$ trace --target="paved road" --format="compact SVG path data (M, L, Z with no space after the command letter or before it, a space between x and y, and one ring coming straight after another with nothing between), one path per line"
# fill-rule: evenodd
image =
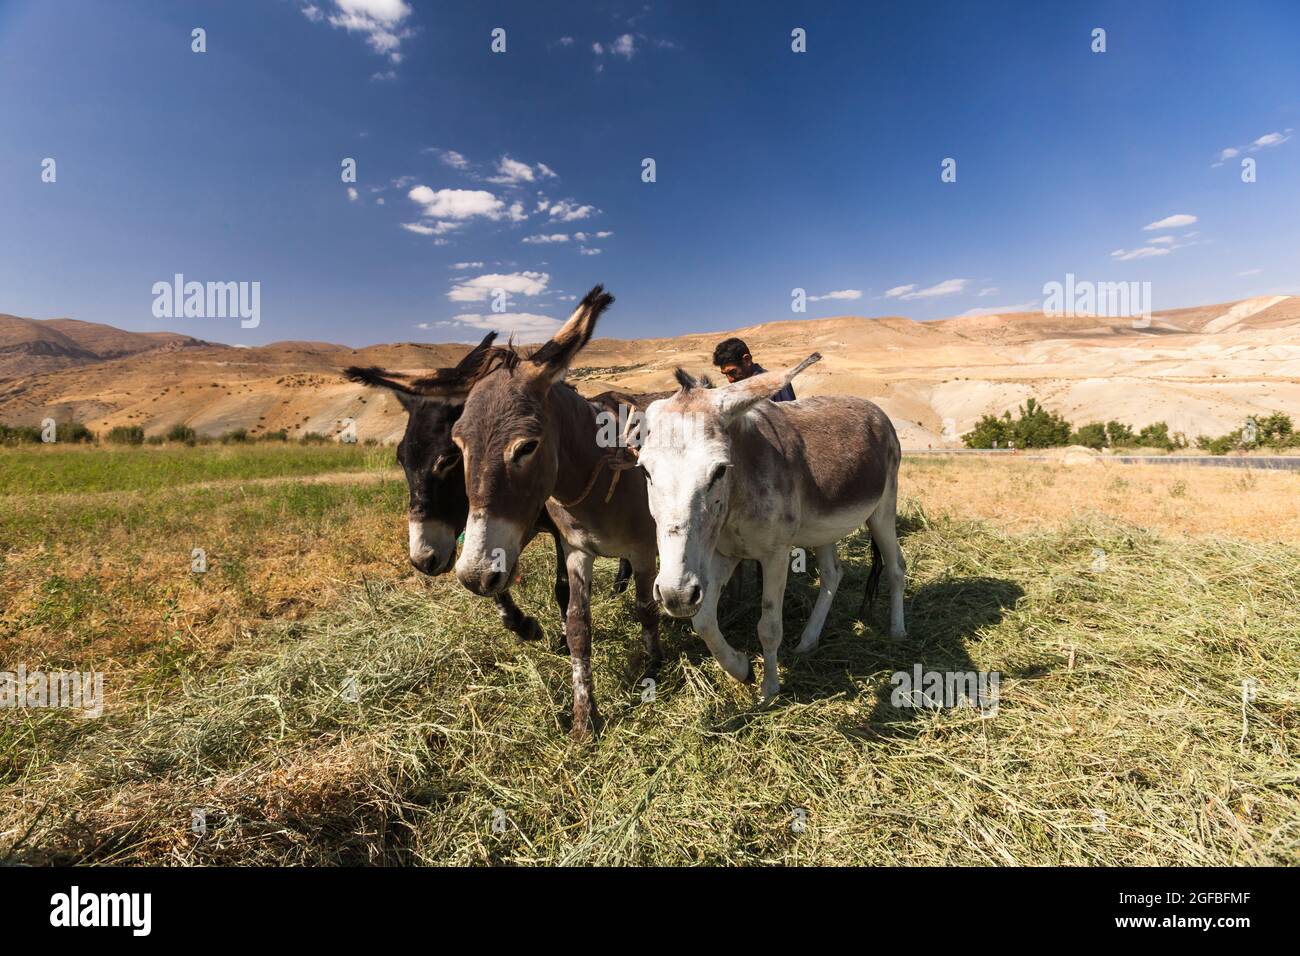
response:
M1154 456L1132 455L1107 455L1101 460L1126 464L1169 465L1190 465L1210 467L1251 468L1300 471L1300 456ZM1016 460L1036 461L1057 460L1044 455L1030 454L1003 449L928 449L924 450L904 450L904 456L941 455L1013 456Z

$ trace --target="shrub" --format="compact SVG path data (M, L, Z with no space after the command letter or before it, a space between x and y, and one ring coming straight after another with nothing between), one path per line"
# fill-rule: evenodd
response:
M1068 422L1054 413L1047 410L1031 397L1019 410L1019 419L1014 423L1013 436L1017 448L1045 448L1065 445L1069 443L1071 428Z
M1113 447L1129 446L1135 444L1135 436L1131 427L1116 420L1107 421L1105 428L1109 445Z
M196 443L197 435L194 429L184 424L176 424L170 428L166 434L167 441L172 442L182 442L189 445L193 445Z
M1070 437L1070 443L1100 450L1107 446L1107 437L1105 425L1101 422L1092 422L1082 426Z
M97 440L95 434L83 423L75 421L71 421L57 426L57 438L58 442L81 443L93 443Z
M131 426L114 426L107 434L106 439L109 443L131 445L142 445L145 439L143 427L136 425Z
M1215 438L1204 435L1197 436L1196 447L1216 455L1223 455L1235 450L1251 450L1267 447L1278 450L1300 446L1300 437L1294 430L1293 424L1289 416L1279 411L1255 421L1254 440L1247 440L1244 427Z
M1141 429L1136 439L1136 444L1140 447L1158 448L1168 451L1174 450L1176 446L1175 442L1170 437L1167 423L1162 421L1149 424Z
M275 441L280 442L288 442L288 436L287 431L281 430L267 432L257 438L258 441L267 442Z
M39 443L41 439L41 429L34 426L10 426L0 425L0 443L11 445L30 443Z
M979 448L984 449L998 447L1006 447L1011 433L1010 413L1006 412L1002 418L987 414L981 417L972 431L962 436L963 443L970 448Z
M240 428L223 433L219 439L222 444L240 444L249 442L250 440L247 430Z

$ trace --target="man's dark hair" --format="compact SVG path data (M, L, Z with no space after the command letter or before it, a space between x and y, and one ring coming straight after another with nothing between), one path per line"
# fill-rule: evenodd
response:
M742 365L745 354L750 354L749 348L741 339L733 337L723 341L716 346L713 355L713 364L718 367L729 364Z

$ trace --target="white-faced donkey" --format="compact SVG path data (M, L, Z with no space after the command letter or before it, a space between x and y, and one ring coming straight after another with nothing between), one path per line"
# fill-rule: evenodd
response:
M766 699L780 692L777 655L782 639L782 604L792 547L815 549L821 589L796 651L804 654L816 648L842 573L835 544L867 523L871 533L873 560L867 595L873 591L882 567L890 591L890 636L904 636L903 599L906 569L895 531L900 444L891 421L879 407L863 398L824 396L777 404L768 398L822 356L815 354L788 371L768 372L719 388L707 388L679 369L677 393L649 405L638 458L648 480L649 508L655 520L660 567L653 591L669 615L688 618L725 671L739 681L754 681L753 661L730 646L720 632L716 611L720 592L741 559L757 559L762 565L762 610L758 628L764 663L762 694Z

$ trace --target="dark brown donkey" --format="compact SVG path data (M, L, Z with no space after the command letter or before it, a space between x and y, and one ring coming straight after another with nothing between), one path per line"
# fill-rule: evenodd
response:
M435 576L449 571L455 559L456 539L465 527L468 509L460 452L451 439L451 430L461 413L472 381L502 349L491 347L496 333L490 333L453 368L439 369L431 376L423 378L372 368L349 367L344 374L351 380L391 391L408 413L407 427L397 450L397 459L404 469L409 491L409 552L412 565L426 575ZM493 596L504 625L522 640L538 639L543 631L536 619L521 612L506 589ZM559 533L544 511L536 529L554 536L557 560L554 593L562 622L568 606L569 587ZM425 397L416 390L418 383L437 379L444 391L439 397ZM615 587L618 592L630 576L630 566L622 563ZM460 383L459 391L452 389L452 383Z
M634 574L638 615L651 671L659 664L658 613L652 590L656 569L655 527L648 509L644 478L637 470L624 470L621 449L604 440L599 413L605 409L590 402L562 382L571 362L591 337L597 319L614 299L597 285L553 338L528 356L515 352L489 365L470 390L451 436L464 457L469 513L464 542L455 570L460 581L475 594L494 596L508 585L521 553L541 515L548 514L559 531L565 552L570 588L566 633L571 659L574 694L572 735L581 740L594 728L597 718L590 663L590 586L594 557L628 557ZM439 395L437 380L418 383L419 394Z

